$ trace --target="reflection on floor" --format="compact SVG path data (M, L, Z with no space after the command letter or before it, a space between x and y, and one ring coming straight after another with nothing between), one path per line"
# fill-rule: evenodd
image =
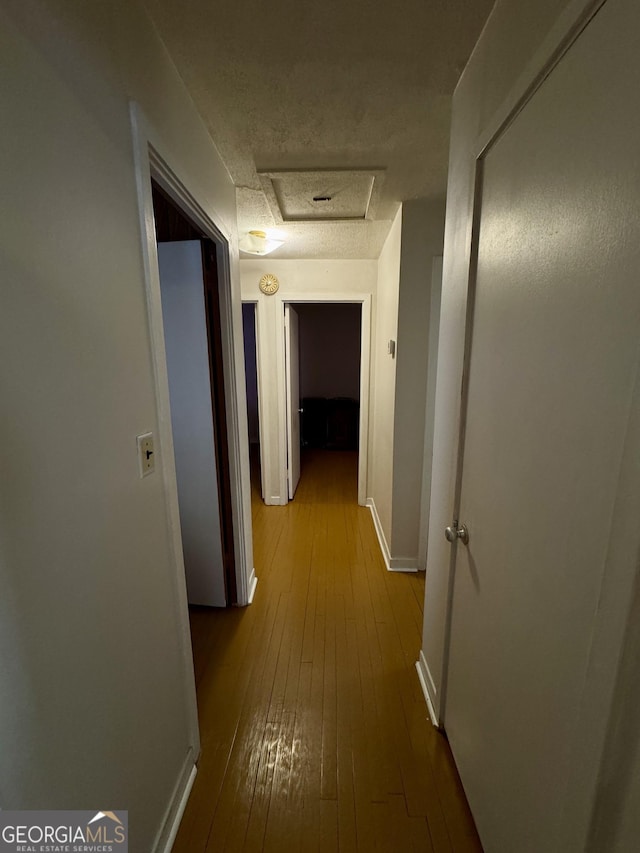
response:
M423 851L481 851L446 740L431 727L414 665L421 643L424 577L386 572L369 512L356 504L356 454L318 451L305 456L301 481L295 500L285 507L267 507L254 495L254 546L258 585L253 605L242 609L193 611L192 627L202 743L199 771L174 849L175 853L238 851Z

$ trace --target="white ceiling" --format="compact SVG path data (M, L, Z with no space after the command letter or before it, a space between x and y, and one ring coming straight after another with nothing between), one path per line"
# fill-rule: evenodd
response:
M451 94L492 6L494 0L402 0L394 3L375 0L215 0L144 0L156 26L207 125L237 187L240 235L251 229L277 228L287 239L271 258L377 258L400 201L418 197L441 198L445 195ZM347 171L374 175L366 216L334 221L307 221L305 216L324 203L310 201L314 195L331 195L334 204L345 185L335 184L336 173ZM302 171L331 173L304 177L281 190L296 221L279 216L273 173ZM350 185L354 193L361 174Z

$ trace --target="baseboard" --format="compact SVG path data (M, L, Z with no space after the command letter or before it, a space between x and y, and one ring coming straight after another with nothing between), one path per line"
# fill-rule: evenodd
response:
M391 557L389 549L373 498L366 498L366 505L370 510L382 554L387 570L393 572L410 572L414 573L418 571L418 558Z
M253 600L257 584L257 579L255 571L255 568L253 568L249 579L248 590L248 604L251 604Z
M426 660L423 651L421 650L416 666L418 676L423 692L432 724L438 729L442 728L435 710L435 704L437 695L437 691Z
M387 570L390 570L390 555L388 546L377 511L373 498L366 498L366 505L370 510L382 555Z
M389 563L388 570L394 572L405 572L414 573L418 572L418 558L400 557L391 557Z
M197 773L197 768L193 761L191 749L186 764L166 813L165 820L153 847L154 853L171 853L173 846Z

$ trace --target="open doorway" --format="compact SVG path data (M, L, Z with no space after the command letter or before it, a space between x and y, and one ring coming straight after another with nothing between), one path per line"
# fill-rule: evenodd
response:
M285 304L285 359L287 390L288 475L289 497L293 498L296 490L298 470L301 482L311 472L323 468L341 471L347 481L352 480L353 496L357 499L359 442L360 438L362 303L335 302ZM341 454L341 459L331 458L331 454ZM299 467L295 458L298 452Z
M224 607L237 601L231 494L231 484L224 385L220 307L218 287L217 247L213 240L201 231L155 182L152 188L162 309L181 535L189 604Z
M255 302L244 302L242 306L243 320L243 334L245 365L245 373L247 404L247 415L249 442L252 500L258 499L262 500L263 493L262 487L259 406L258 391L257 349L257 306Z

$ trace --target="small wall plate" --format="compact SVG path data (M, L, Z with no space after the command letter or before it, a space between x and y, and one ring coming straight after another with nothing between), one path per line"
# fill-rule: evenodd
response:
M145 477L153 472L155 465L154 445L152 432L136 436L138 454L140 478Z
M279 288L279 280L274 274L264 274L259 281L259 287L262 292L267 295L272 295L276 293Z

